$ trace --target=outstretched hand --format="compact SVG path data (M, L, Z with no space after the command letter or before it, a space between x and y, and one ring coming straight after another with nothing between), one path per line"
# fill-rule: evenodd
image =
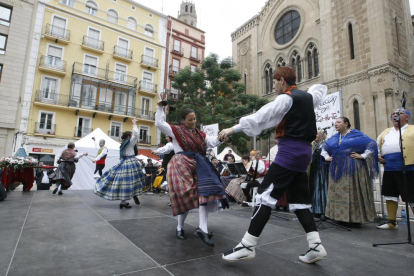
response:
M162 101L160 99L157 103L158 106L163 107Z
M137 118L133 118L131 119L133 124L135 125L138 120Z
M229 136L233 134L234 134L234 132L233 128L229 128L221 130L219 134L218 135L218 140L222 142L226 142L227 141Z

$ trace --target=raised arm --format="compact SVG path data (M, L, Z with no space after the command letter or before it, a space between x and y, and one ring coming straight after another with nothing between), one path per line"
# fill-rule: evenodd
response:
M171 137L175 138L170 125L165 121L165 116L166 118L163 108L163 106L157 106L157 110L155 116L155 124L158 129L163 133Z
M135 117L134 119L132 119L133 126L132 135L130 142L130 144L134 144L134 145L138 142L139 134L138 128L136 124L137 120Z
M309 88L308 93L310 93L312 95L313 99L314 108L317 108L320 104L326 95L328 90L327 86L325 85L320 84L316 84L314 85L313 85Z
M207 148L213 148L218 146L222 144L223 143L219 141L217 136L206 136L205 140L206 142Z
M155 153L159 155L163 154L167 154L174 150L173 145L170 141L169 143L168 143L164 146L156 150Z

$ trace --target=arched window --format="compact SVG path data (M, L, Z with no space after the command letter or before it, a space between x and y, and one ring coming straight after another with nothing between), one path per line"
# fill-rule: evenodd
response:
M109 11L108 9L107 16L107 20L113 23L117 24L118 22L118 13L114 10L110 9Z
M350 51L350 60L355 59L354 45L353 34L353 28L351 23L349 23L348 26L349 39Z
M357 100L355 99L353 103L354 119L354 128L358 130L361 130L360 125L360 119L359 108L359 104Z
M292 67L295 69L297 78L296 77L297 82L301 82L302 78L302 70L301 59L299 53L296 51L293 52L292 61Z
M188 5L186 5L185 8L185 12L188 12Z
M270 64L267 64L265 70L265 80L266 94L268 94L272 92L273 88L273 78L272 80L273 74L273 69L272 69Z
M146 24L145 29L145 34L148 36L153 37L154 35L154 29L152 25L148 24Z
M137 20L136 22L135 18L131 17L129 17L127 21L127 28L135 31L137 26Z
M396 34L397 50L399 56L400 54L400 50L399 35L399 26L398 19L396 16L394 19Z
M277 64L277 68L286 66L286 63L282 57L278 59Z
M312 53L310 52L308 52L308 58L307 56L308 62L308 79L312 79L313 77L313 64Z
M193 7L191 5L190 7L190 13L194 12L193 11Z
M315 48L313 53L314 61L314 74L316 78L319 74L319 67L318 52L316 48Z
M85 7L86 7L85 9L86 13L96 16L98 7L96 3L92 1L87 1Z

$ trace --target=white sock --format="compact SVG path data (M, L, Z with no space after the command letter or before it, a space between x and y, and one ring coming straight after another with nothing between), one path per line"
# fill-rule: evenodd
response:
M203 232L208 233L207 222L208 224L208 210L207 205L202 206L201 204L199 207L199 227Z
M313 248L317 243L321 243L320 237L318 232L316 231L312 231L314 232L309 232L306 234L308 243L310 248Z
M58 189L60 185L61 184L55 184L55 189Z
M177 230L179 231L183 229L184 227L184 223L186 218L188 214L188 211L182 214L178 215L178 223Z
M259 238L260 237L256 237L250 234L246 231L246 232L241 242L244 246L248 247L255 246L257 245Z
M58 191L61 192L62 188L62 185L59 185L59 187Z

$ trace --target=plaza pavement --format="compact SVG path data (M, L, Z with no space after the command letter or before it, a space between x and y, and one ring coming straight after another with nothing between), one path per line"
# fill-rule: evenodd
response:
M197 210L191 211L186 221L185 230L188 238L184 242L175 237L176 221L167 205L169 195L140 195L141 205L137 206L131 201L132 209L119 209L119 201L110 202L96 196L90 191L66 191L63 196L53 195L51 191L33 191L25 193L14 190L0 206L0 275L12 276L77 275L140 275L145 276L162 275L193 275L197 276L210 275L350 275L413 275L414 245L400 245L372 247L372 242L406 241L407 227L402 227L397 231L383 231L375 229L375 224L365 224L359 229L354 229L350 232L324 224L326 228L320 228L321 237L328 254L328 258L312 265L300 263L297 256L308 249L305 234L294 214L280 212L276 214L289 219L288 221L272 216L260 239L260 245L256 250L256 259L234 263L221 261L221 253L230 249L238 243L244 234L249 224L252 209L233 205L230 210L217 214L211 214L209 218L209 231L214 231L214 248L207 247L193 234L198 224Z

